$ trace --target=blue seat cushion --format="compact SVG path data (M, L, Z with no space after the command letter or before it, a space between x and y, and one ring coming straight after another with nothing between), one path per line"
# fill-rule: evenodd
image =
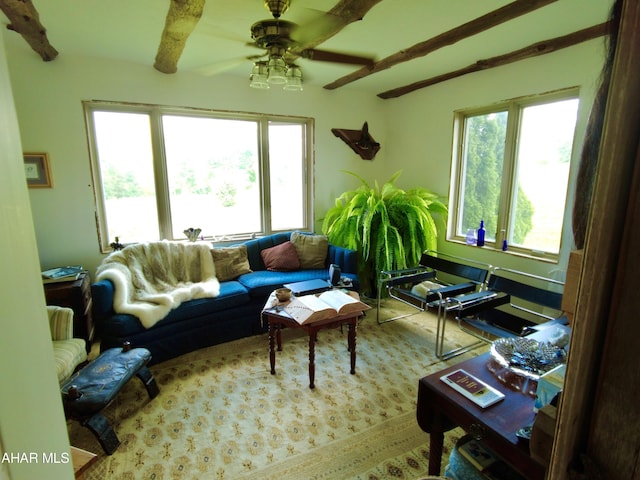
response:
M275 289L281 287L285 284L316 279L329 280L328 270L324 269L310 269L306 270L302 270L286 272L266 271L268 270L257 271L247 274L241 275L237 280L248 289L252 298L267 298L270 293Z
M195 299L184 302L177 308L173 310L164 318L154 325L154 327L180 322L184 320L205 316L215 312L227 310L246 304L250 301L249 293L243 285L237 281L220 282L220 293L218 297ZM112 334L121 337L125 337L145 330L137 317L127 314L116 314L105 319L104 328Z

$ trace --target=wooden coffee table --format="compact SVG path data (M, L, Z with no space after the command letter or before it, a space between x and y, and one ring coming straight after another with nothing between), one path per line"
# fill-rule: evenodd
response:
M276 348L277 343L277 351L282 351L282 344L281 331L283 327L292 328L300 328L306 331L309 337L309 385L311 389L315 388L315 346L318 332L323 329L336 328L346 324L348 328L348 350L350 354L350 373L355 375L356 355L356 340L357 322L364 312L356 312L345 315L333 317L309 324L301 325L281 308L273 307L275 296L271 295L262 312L262 319L268 323L270 362L271 374L275 376Z

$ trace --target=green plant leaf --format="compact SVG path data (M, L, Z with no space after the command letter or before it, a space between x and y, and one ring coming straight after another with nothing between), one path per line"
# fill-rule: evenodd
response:
M375 285L380 271L405 268L417 265L421 255L425 250L437 248L438 230L434 215L446 220L447 208L438 195L419 187L405 190L398 188L395 183L403 171L396 172L380 187L376 180L372 186L362 177L352 172L344 171L360 180L361 185L357 188L343 193L337 198L334 206L328 211L323 220L322 229L332 243L358 251L359 273L364 293L372 293L375 289Z

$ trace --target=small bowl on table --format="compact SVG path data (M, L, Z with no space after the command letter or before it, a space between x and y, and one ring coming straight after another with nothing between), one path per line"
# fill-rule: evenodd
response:
M280 303L284 303L289 301L291 299L292 293L291 289L287 288L279 288L275 290L275 295L277 299Z

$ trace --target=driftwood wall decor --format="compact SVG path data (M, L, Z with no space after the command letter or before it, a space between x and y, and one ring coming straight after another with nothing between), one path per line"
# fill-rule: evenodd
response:
M342 140L357 154L364 160L372 160L380 149L380 144L375 141L368 131L368 124L366 121L361 130L351 130L334 128L331 130L334 135Z

